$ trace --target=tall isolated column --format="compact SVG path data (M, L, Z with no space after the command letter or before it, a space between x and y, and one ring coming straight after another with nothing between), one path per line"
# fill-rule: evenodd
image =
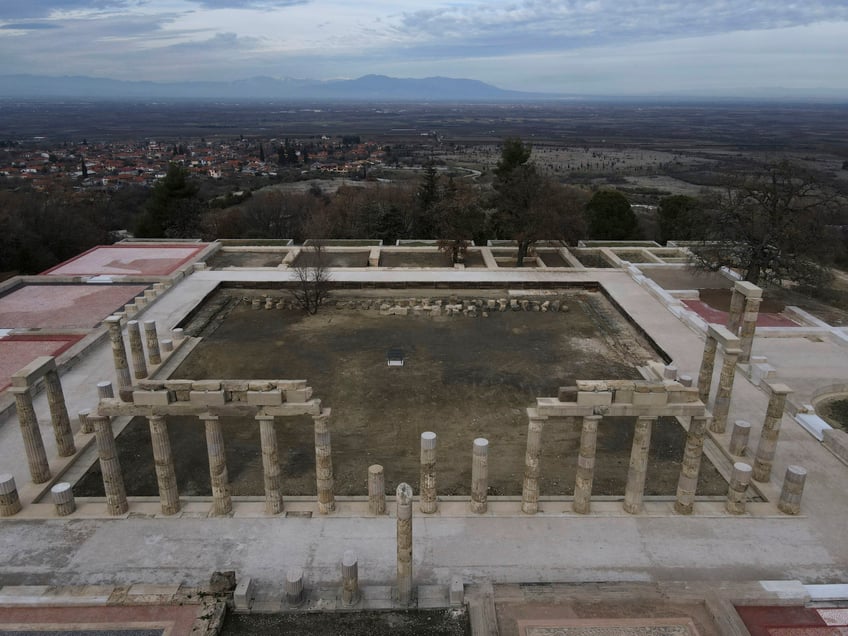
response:
M136 379L140 379L147 378L148 372L145 360L144 353L139 324L137 320L131 320L127 322L127 329L133 365L133 371Z
M436 512L437 506L436 469L436 449L437 437L435 433L427 431L421 434L420 439L420 509L422 513L431 514Z
M582 417L582 424L580 446L572 507L573 511L580 514L589 514L591 507L591 497L593 484L597 439L597 431L601 416L596 415Z
M734 286L731 297L727 324L727 328L733 335L738 335L739 327L741 323L746 298L738 288Z
M488 475L488 451L489 443L487 439L483 438L477 438L473 441L472 462L472 482L470 508L473 513L482 514L487 511Z
M17 414L32 482L36 484L43 483L50 479L51 473L36 415L33 407L32 394L32 388L23 388L13 387L8 390L15 396Z
M283 500L281 484L281 474L274 416L264 415L257 415L255 419L259 421L263 467L265 498L265 513L271 515L278 514L283 511Z
M750 361L751 352L758 318L759 309L762 299L761 297L756 297L748 296L746 300L740 334L741 346L742 352L740 356L740 361L746 363Z
M113 358L116 374L119 393L124 400L121 390L128 390L132 384L129 368L126 348L122 333L120 318L117 316L110 316L104 320L108 327L108 331L112 348Z
M151 365L158 365L162 362L157 331L156 324L154 320L144 321L143 326L145 337L145 341L147 346L148 360Z
M386 513L386 502L385 489L384 470L381 465L376 464L369 466L368 475L369 513L375 515L382 515Z
M639 416L636 421L628 473L623 507L626 512L633 514L641 512L647 471L652 423L658 418L654 417Z
M75 443L61 383L57 370L55 368L45 373L44 378L48 403L51 415L53 429L59 456L64 457L72 456L76 451Z
M128 511L128 503L112 427L111 418L97 415L90 418L94 425L100 465L101 470L108 513L112 515L122 515Z
M164 416L152 415L148 417L154 461L159 493L161 510L164 515L171 515L177 513L181 508L175 471L175 466L169 436L167 423Z
M328 421L331 414L331 409L322 409L320 415L313 416L315 441L317 494L319 514L327 514L335 510L333 465L332 464L331 442Z
M781 422L787 396L792 390L784 384L770 384L771 392L758 446L756 451L753 469L753 479L759 482L769 482L778 440Z
M537 416L534 409L528 409L529 418L525 462L525 472L522 493L522 511L527 514L534 514L538 512L541 444L544 423L547 418Z
M396 496L397 514L396 528L397 542L397 574L398 600L401 605L409 605L412 600L412 551L413 539L412 516L413 490L407 483L402 483L397 486Z
M681 467L677 490L677 497L673 508L680 514L692 514L702 457L708 418L704 417L691 417Z
M358 563L356 553L352 550L346 550L343 555L342 564L342 601L345 606L350 606L354 605L359 601L360 595L358 581Z
M199 416L204 421L208 455L211 486L213 498L213 515L226 515L232 512L231 490L228 476L223 435L220 423L219 417L209 413L205 413Z
M713 418L710 430L716 433L725 433L731 400L733 385L735 378L736 366L741 350L736 348L725 348L723 358L723 362L720 377L713 409Z
M703 353L701 366L699 371L698 384L699 398L705 405L708 401L711 387L717 348L718 344L716 338L708 332Z

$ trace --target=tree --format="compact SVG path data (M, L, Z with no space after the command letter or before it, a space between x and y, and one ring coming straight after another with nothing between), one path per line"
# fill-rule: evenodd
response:
M601 240L624 240L635 239L639 237L638 221L626 197L619 192L612 190L600 190L593 195L586 206L589 238Z
M452 180L445 190L444 196L431 207L435 222L439 249L449 255L452 263L460 263L464 261L467 249L472 243L472 238L484 225L485 215L480 203L478 193L468 184L457 185Z
M426 167L423 179L417 190L417 210L412 220L411 235L417 238L427 239L432 237L435 233L435 225L434 217L436 213L435 209L442 197L438 173L432 160L430 160Z
M658 208L658 220L660 235L660 242L665 244L670 240L681 240L686 241L695 239L697 235L697 228L701 214L701 202L696 198L684 195L675 195L662 198Z
M290 291L297 304L310 315L315 315L329 296L331 276L327 266L327 256L321 241L317 241L314 245L304 247L294 268L295 280L294 286Z
M786 160L768 166L761 173L741 179L728 179L726 191L718 197L704 214L700 244L693 249L696 264L712 270L728 267L739 271L745 280L754 283L791 281L805 285L819 286L831 277L828 266L835 252L835 233L830 225L837 209L837 197L818 182L814 175Z
M171 163L165 177L156 183L146 205L145 213L139 221L135 232L137 236L157 238L166 236L174 238L184 238L197 236L200 230L200 217L202 206L197 197L199 187L189 179L187 170L178 164Z

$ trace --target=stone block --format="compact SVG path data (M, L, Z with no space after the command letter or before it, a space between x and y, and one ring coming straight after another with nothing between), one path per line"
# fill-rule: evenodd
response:
M133 391L133 403L138 406L166 406L172 402L174 396L172 392L166 390L154 391L142 391Z
M188 391L192 390L193 381L189 380L164 380L164 388L168 390L175 391Z
M633 393L632 406L665 406L668 402L668 395L664 392L637 392L639 391Z
M248 391L267 391L271 390L275 388L270 381L264 380L260 380L256 381L252 381L248 382Z
M48 372L56 370L55 358L51 356L42 356L37 358L13 374L11 378L12 386L20 388L25 388L32 385Z
M234 604L235 611L246 611L251 609L255 596L255 591L253 582L251 577L243 577L238 582L235 589L233 598Z
M464 585L461 577L457 575L452 577L450 588L450 605L453 607L463 606L464 602Z
M141 390L146 391L160 391L166 389L166 383L162 380L141 379L136 382L136 386Z
M600 391L596 392L592 391L578 391L576 403L581 406L607 406L612 404L612 393L608 391Z
M827 448L843 461L848 464L848 433L839 429L826 429L822 431L823 437L823 445Z
M314 390L310 387L303 387L300 388L285 389L286 402L305 402L311 399Z
M218 380L198 380L192 382L192 391L217 391L221 390L221 382Z
M698 402L700 398L697 387L686 387L682 385L670 385L667 390L667 399L668 403L687 403Z
M747 298L762 298L763 294L763 290L753 283L746 281L736 281L733 288Z
M247 403L254 406L281 405L283 402L283 395L281 390L272 390L270 391L247 391Z
M614 403L632 403L633 399L634 391L633 389L619 389L614 392Z
M214 406L223 406L226 402L224 392L223 390L213 391L200 391L192 390L189 395L189 400L194 403L199 405Z

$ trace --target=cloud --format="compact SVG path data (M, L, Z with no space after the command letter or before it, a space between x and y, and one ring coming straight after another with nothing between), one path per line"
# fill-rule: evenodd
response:
M21 23L9 23L0 25L0 29L7 30L42 30L57 29L61 28L60 25L50 22L25 22Z
M56 12L60 12L116 10L124 9L138 3L132 0L10 0L5 2L0 2L0 20L15 20L40 17L47 17Z
M306 4L312 2L312 0L191 0L208 9L273 9Z

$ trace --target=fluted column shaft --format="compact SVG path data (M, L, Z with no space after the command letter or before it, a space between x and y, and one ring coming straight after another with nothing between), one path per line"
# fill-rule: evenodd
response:
M223 434L218 416L205 413L199 417L204 421L210 473L210 479L213 498L213 507L212 511L214 515L226 515L232 512L231 490L228 475Z
M48 403L51 415L51 419L59 457L68 457L73 455L76 451L73 434L65 401L62 385L57 371L53 369L45 373L44 378Z
M691 417L677 487L677 497L673 508L680 514L692 514L702 458L708 418L704 417Z
M129 368L126 348L122 333L120 318L116 316L109 316L105 321L108 327L108 331L112 348L113 358L116 374L119 392L123 389L129 389L132 384Z
M313 417L315 438L316 468L316 479L317 485L318 507L320 514L327 514L335 510L333 465L332 464L331 441L328 421L331 414L331 409L322 409L321 414Z
M746 506L746 491L750 482L752 469L751 466L743 462L737 462L734 464L729 486L725 506L726 511L731 514L744 514Z
M733 334L737 336L742 319L742 316L746 298L741 292L734 287L732 291L727 324L727 329Z
M759 309L762 298L756 298L748 297L745 304L745 308L742 321L740 334L741 346L740 362L746 363L750 361L754 336L755 334Z
M181 508L175 471L175 466L170 443L167 422L164 416L148 416L152 447L162 514L171 515L177 513Z
M122 515L128 511L128 503L111 422L111 418L97 415L90 418L94 425L100 466L104 485L104 489L108 513L112 515Z
M525 460L525 470L522 493L522 511L527 514L535 514L538 510L539 491L541 443L544 424L546 418L538 417L531 415L529 419Z
M283 511L284 506L282 493L281 478L276 430L273 416L259 415L255 417L259 422L262 454L265 497L265 513L271 515L278 514Z
M718 344L716 339L708 333L706 339L698 380L698 390L700 400L706 405L708 401L711 387L717 348Z
M36 415L33 407L32 392L31 388L19 388L13 387L9 390L15 395L16 409L32 482L36 484L43 483L50 479L51 473Z
M431 432L425 432L421 434L420 443L420 509L422 513L429 514L435 513L437 509L436 464L436 448L437 438L435 433Z
M791 391L788 386L781 384L773 384L771 388L771 392L753 465L753 479L759 482L769 482L778 440L783 412L787 396Z
M369 466L368 475L369 512L374 515L382 515L386 513L386 504L385 489L384 470L381 465L376 464Z
M572 507L574 512L582 514L589 514L591 507L591 497L593 485L594 471L597 441L597 431L601 416L594 415L582 417L582 424L580 446Z
M158 365L162 362L156 325L155 321L150 320L143 323L143 326L147 348L148 360L151 365Z
M133 372L136 379L140 379L147 378L148 372L144 355L143 345L138 321L132 320L127 322L127 329L133 365Z
M647 470L652 424L658 418L641 416L636 419L633 442L631 453L623 507L625 511L631 514L636 514L641 511Z
M488 474L488 451L489 443L487 439L483 438L477 438L473 441L472 462L472 479L470 507L471 511L477 514L484 514L487 510Z
M413 492L411 486L405 483L400 483L396 491L397 519L396 533L397 537L397 574L398 600L401 605L409 605L412 600L412 547L413 543L412 508Z
M346 550L343 555L342 566L342 603L347 606L355 605L359 600L360 595L358 583L358 562L355 552L351 550Z
M727 422L730 406L737 361L741 350L733 348L729 348L724 351L722 367L713 410L713 418L710 430L716 433L725 433Z

